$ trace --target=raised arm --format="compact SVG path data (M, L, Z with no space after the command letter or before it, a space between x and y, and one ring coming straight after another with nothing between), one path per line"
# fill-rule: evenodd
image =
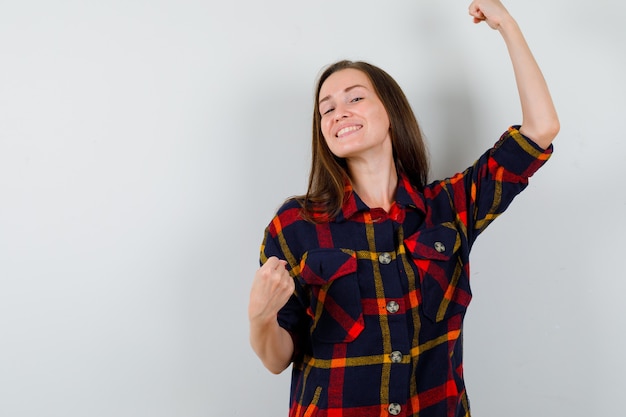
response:
M559 120L547 85L539 67L517 23L499 0L474 0L469 7L469 13L474 19L474 23L486 22L491 28L499 31L505 42L512 62L522 108L522 125L520 129L521 133L531 139L538 145L545 149L549 146L560 130Z

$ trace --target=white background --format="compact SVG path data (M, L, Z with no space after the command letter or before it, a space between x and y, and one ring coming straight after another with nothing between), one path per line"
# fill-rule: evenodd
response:
M289 372L276 377L264 369L248 345L247 300L264 228L284 198L304 192L309 171L311 114L315 79L324 66L341 58L364 59L387 70L406 91L427 138L433 164L432 179L460 172L490 146L509 125L522 121L513 76L502 38L485 25L472 25L465 1L368 0L268 1L159 0L51 1L0 1L0 415L8 417L122 417L287 416ZM530 186L476 243L472 261L474 299L466 320L466 377L474 416L622 416L626 366L624 241L626 200L623 177L626 151L623 128L626 105L625 3L606 0L511 0L505 3L521 25L551 88L563 124L551 161L533 177Z

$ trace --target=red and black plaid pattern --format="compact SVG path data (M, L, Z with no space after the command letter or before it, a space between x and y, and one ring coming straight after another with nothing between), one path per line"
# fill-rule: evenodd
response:
M521 135L516 126L508 129L496 144L464 172L442 181L434 182L418 192L401 174L394 206L388 211L368 208L346 184L347 197L340 214L332 220L317 224L301 220L299 203L290 200L280 208L267 229L261 251L261 263L272 255L285 260L296 283L295 293L278 315L279 324L292 334L296 350L293 361L289 416L294 417L375 417L384 416L457 417L470 415L463 376L462 347L462 322L472 296L469 283L469 252L476 238L511 202L528 185L528 178L548 160L553 148L543 150Z

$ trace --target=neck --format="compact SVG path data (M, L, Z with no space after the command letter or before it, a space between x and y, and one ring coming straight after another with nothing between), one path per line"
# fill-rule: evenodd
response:
M395 200L395 196L398 180L395 164L392 157L373 161L352 162L348 161L348 166L353 189L359 196L363 202L371 208L381 208L388 212Z

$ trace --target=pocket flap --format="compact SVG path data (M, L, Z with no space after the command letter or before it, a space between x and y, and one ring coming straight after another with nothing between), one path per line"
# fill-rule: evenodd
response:
M306 252L301 261L300 266L302 279L308 284L313 285L325 285L340 277L356 272L357 268L356 252L351 250L343 249L316 249Z
M434 322L439 322L454 315L465 312L471 299L468 270L463 262L461 249L461 235L452 223L444 223L421 230L405 239L405 246L413 258L413 262L418 269L423 302L422 307L424 314Z
M451 225L442 224L434 227L418 231L405 240L406 247L410 252L414 259L448 260L460 246L460 237L458 231Z

